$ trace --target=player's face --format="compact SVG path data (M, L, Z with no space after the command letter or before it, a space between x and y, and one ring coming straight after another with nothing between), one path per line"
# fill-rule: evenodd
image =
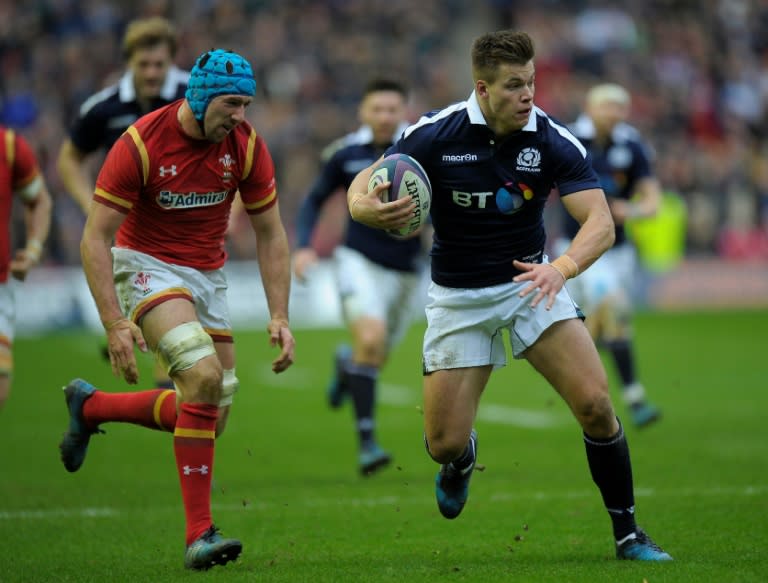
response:
M592 119L597 133L601 135L606 135L610 133L616 124L626 120L629 112L629 107L625 104L613 101L606 100L592 105L589 108L588 114Z
M211 141L217 143L223 141L230 132L238 125L244 121L246 109L252 102L252 97L239 95L222 95L211 100L206 111L204 120L205 134L206 138Z
M359 112L361 123L371 126L373 133L373 140L375 144L389 144L392 140L397 127L406 118L406 104L403 95L396 91L376 91L367 95L363 100L360 106Z
M136 94L139 100L151 99L159 96L167 74L172 62L170 47L163 42L150 47L140 48L134 51L129 60L128 65L133 74Z
M535 89L535 68L533 62L529 61L526 65L503 64L498 67L496 80L492 83L481 80L476 81L476 91L489 127L498 135L505 135L523 128L527 123L533 107L533 100Z

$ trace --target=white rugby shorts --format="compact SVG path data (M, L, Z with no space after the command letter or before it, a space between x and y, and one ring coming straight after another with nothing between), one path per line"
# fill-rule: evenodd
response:
M112 247L114 281L121 308L124 314L135 322L152 307L169 299L183 297L192 301L202 326L212 337L231 337L231 323L226 295L227 285L225 274L222 269L207 271L201 271L193 268L165 263L149 255L129 249Z
M384 267L371 261L358 251L339 245L334 252L335 270L343 315L346 322L350 323L362 317L373 318L387 323L389 348L396 344L406 332L411 322L419 279L419 273L404 272Z
M15 296L15 291L19 283L10 276L6 282L0 284L0 340L8 343L12 343L15 333L15 307L16 303Z
M535 343L544 331L556 322L578 317L577 308L564 286L558 293L554 304L549 312L545 308L546 300L542 300L534 309L530 305L536 293L532 293L521 299L518 293L531 282L517 283L513 282L482 288L449 288L431 282L428 290L430 300L426 308L427 328L424 339L423 352L424 372L432 372L438 370L493 365L495 369L507 364L503 333L507 332L514 359L524 358L523 352Z

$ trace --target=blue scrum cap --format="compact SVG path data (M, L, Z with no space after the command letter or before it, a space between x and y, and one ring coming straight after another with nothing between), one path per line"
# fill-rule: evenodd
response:
M202 54L197 60L191 71L185 96L190 105L195 118L202 123L205 112L210 102L214 97L227 94L255 96L256 84L251 66L246 59L236 53L220 49L215 49Z

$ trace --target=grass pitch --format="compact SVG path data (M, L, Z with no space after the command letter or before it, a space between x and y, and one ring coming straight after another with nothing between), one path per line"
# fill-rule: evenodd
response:
M663 421L641 432L626 424L635 473L638 521L676 560L659 566L615 561L609 518L591 481L578 428L563 403L527 363L515 361L493 375L478 413L479 459L486 471L474 473L469 503L460 518L449 522L439 515L434 499L434 465L422 446L420 351L422 327L415 325L382 374L377 429L381 444L394 454L394 464L371 478L357 476L355 438L350 407L331 412L324 402L334 344L346 337L343 330L297 331L297 362L291 370L277 377L268 370L273 353L263 332L239 332L236 336L241 384L226 432L217 444L213 499L214 518L225 534L242 539L245 551L237 562L199 574L183 570L183 518L170 435L132 426L109 424L106 435L94 435L86 462L77 474L67 474L58 460L57 445L67 420L61 386L78 375L108 390L129 390L98 357L99 338L81 332L17 340L14 386L0 422L0 582L25 582L323 581L473 582L478 581L567 582L762 582L768 580L768 436L767 311L638 315L637 326L639 369L650 395L663 409ZM143 358L141 387L150 387L151 364Z

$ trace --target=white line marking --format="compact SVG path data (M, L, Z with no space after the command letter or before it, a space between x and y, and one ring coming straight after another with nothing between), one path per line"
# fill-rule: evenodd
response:
M326 508L337 507L350 508L360 508L383 507L397 505L414 505L421 506L434 504L433 493L429 486L429 480L424 480L424 495L414 496L382 496L341 498L337 497L303 498L296 502L288 503L281 501L270 502L261 500L257 502L244 501L238 504L226 503L212 503L212 509L220 512L261 511L273 510L280 507L292 506ZM677 498L688 498L692 496L707 497L745 497L762 496L768 494L768 485L748 485L746 486L715 486L704 488L694 486L670 489L636 488L634 495L638 498L658 497ZM0 520L34 520L64 518L107 518L136 512L131 508L106 508L97 508L0 511ZM569 500L594 497L599 500L599 492L595 489L569 491L498 492L486 498L492 502ZM177 506L149 508L154 513L174 514L180 512Z

